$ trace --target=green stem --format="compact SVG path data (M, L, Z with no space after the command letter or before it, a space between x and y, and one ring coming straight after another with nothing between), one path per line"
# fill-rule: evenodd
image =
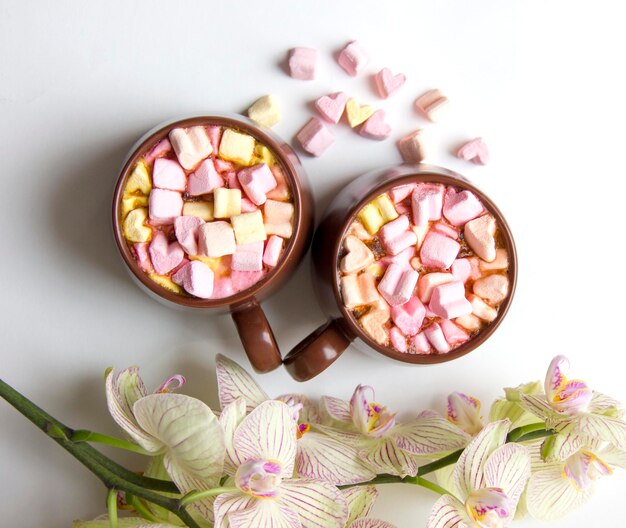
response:
M217 487L211 489L205 490L193 491L182 497L179 501L180 506L184 507L194 502L196 502L206 498L218 495L225 493L234 492L239 489L235 487Z
M433 482L418 476L413 479L405 481L408 482L413 482L418 485L435 492L441 495L452 495L451 493L442 487L437 484Z
M126 503L134 509L141 517L154 523L159 523L163 521L163 520L154 515L142 501L130 493L126 493L125 496Z
M117 496L117 490L113 489L110 489L107 496L107 508L109 519L109 528L118 528L118 519Z
M84 442L93 442L107 445L144 455L150 456L152 454L145 450L140 446L128 441L88 430L77 430L72 433L71 438L72 441L77 443Z

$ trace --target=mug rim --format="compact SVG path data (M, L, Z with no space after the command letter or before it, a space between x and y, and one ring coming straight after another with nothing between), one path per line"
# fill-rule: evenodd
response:
M354 338L358 338L375 351L394 360L412 364L432 364L448 362L468 354L484 343L497 329L509 310L517 284L518 257L513 236L505 217L495 203L482 191L476 187L465 177L451 170L432 165L415 164L417 165L405 164L375 171L382 175L391 170L402 168L404 174L377 185L352 207L342 224L340 235L336 239L332 249L332 261L333 271L332 286L335 300L344 321ZM507 274L509 281L509 291L505 300L500 304L496 318L485 326L476 336L447 353L425 354L415 354L398 351L390 347L381 345L370 337L363 329L349 309L344 305L339 288L339 255L346 232L355 220L358 213L364 206L378 196L387 192L394 187L415 182L420 183L441 183L474 192L490 213L496 218L508 255L508 265Z
M294 162L298 158L289 145L274 133L242 115L238 115L211 112L205 115L192 116L169 121L150 130L138 141L124 163L118 177L114 190L112 216L114 236L120 255L133 276L154 295L178 305L193 308L221 308L245 306L251 302L257 302L255 298L264 288L279 279L286 266L293 257L297 241L303 232L304 220L304 199L302 186L297 176L298 168ZM248 288L230 296L219 299L204 299L179 294L168 290L154 281L139 266L124 237L120 212L124 189L128 178L139 159L161 140L167 138L170 131L175 128L184 128L214 125L236 129L254 137L258 141L269 148L278 161L289 184L294 206L293 233L282 253L278 264L260 280Z

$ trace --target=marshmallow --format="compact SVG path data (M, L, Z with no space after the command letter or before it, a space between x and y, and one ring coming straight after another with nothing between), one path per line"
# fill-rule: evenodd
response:
M375 75L375 83L380 96L385 99L397 91L406 81L406 76L401 73L393 75L390 69L384 68Z
M220 144L219 153L219 157L228 161L232 161L241 165L250 165L254 156L255 144L255 140L252 136L227 128L223 132Z
M145 163L142 161L136 164L126 182L124 189L125 194L140 192L141 194L148 195L152 189L152 185L148 169Z
M155 145L151 150L151 151L144 156L144 162L149 165L152 165L155 160L164 156L168 154L172 149L171 144L167 138L165 138Z
M196 126L187 129L177 128L170 131L169 135L169 139L181 166L187 170L191 170L201 161L209 156L213 151L213 149L206 132L205 128L201 126Z
M415 254L415 248L411 246L395 255L388 255L380 259L379 263L380 262L387 265L394 263L400 265L402 268L407 269L411 268L410 262Z
M277 183L268 165L264 164L259 164L240 170L237 174L240 185L247 196L255 205L262 205L267 199L266 193L275 188Z
M496 258L496 243L495 239L496 225L496 219L490 214L485 214L465 224L464 229L464 236L466 241L472 250L482 259L488 262L493 262Z
M277 182L277 186L273 189L267 192L267 198L272 200L287 201L291 199L291 193L288 186L286 177L284 173L282 168L278 165L272 165L270 168L276 182Z
M339 92L323 96L317 99L314 104L315 108L325 121L335 124L339 122L344 112L348 98L346 94L342 92Z
M254 156L253 160L255 164L265 164L271 166L277 163L277 161L274 155L270 149L261 143L257 143L255 147Z
M210 202L202 201L195 202L184 202L182 213L183 216L192 216L197 217L205 221L212 221L214 218L214 204Z
M438 323L434 323L426 328L423 333L429 342L435 349L439 353L448 353L451 349L450 345L447 342L440 326Z
M448 104L448 100L439 90L435 89L426 92L416 99L415 104L416 108L431 121L435 122L440 119L447 109Z
M444 189L443 185L423 183L424 184L418 184L411 197L411 201L413 214L413 221L416 226L424 226L430 221L437 221L441 219Z
M385 113L383 109L377 110L364 122L359 131L360 135L367 138L377 140L383 140L390 136L392 130L388 123L385 122Z
M507 296L509 288L509 282L507 276L499 274L493 274L479 279L474 282L472 289L474 293L482 298L492 305L496 305L502 302Z
M413 296L405 303L401 305L391 307L391 316L394 323L402 332L405 336L412 336L418 333L420 329L426 314L426 309L420 300L415 296Z
M153 168L153 183L155 188L166 189L176 191L185 191L186 185L186 176L181 166L176 161L163 158L160 158L155 160Z
M190 174L187 185L187 193L192 196L197 196L210 193L219 187L224 187L224 180L218 173L212 160L210 159L205 159L198 167L195 172Z
M341 50L337 58L338 63L350 76L355 76L361 72L366 67L370 60L370 56L358 41L351 41Z
M456 280L460 281L464 283L469 279L472 274L472 265L471 261L467 258L460 258L462 259L457 259L452 263L451 270L452 274Z
M281 120L281 113L276 98L271 95L266 95L256 100L250 107L247 112L249 118L262 126L265 126L271 128Z
M426 237L420 249L420 261L427 267L449 269L456 258L460 249L460 244L456 241L435 231L431 231Z
M386 268L385 264L384 266L380 261L376 262L375 262L366 268L367 273L371 274L373 277L377 278L381 278L384 274L384 272Z
M236 169L235 164L229 161L226 161L216 157L213 161L215 168L219 173L227 173L234 172Z
M345 110L348 122L351 128L354 128L367 120L374 113L374 109L369 105L360 105L355 98L349 98L346 103Z
M252 202L247 198L242 198L241 201L241 213L244 213L253 212L259 209L259 207Z
M462 281L454 281L434 287L431 297L429 304L429 309L438 316L447 319L451 319L472 313L472 306L469 301L465 298L465 289Z
M469 294L467 297L472 307L472 314L482 320L486 322L491 322L496 318L497 314L497 310L483 301L481 298L473 294Z
M406 337L402 333L399 328L394 326L391 329L389 333L389 337L392 345L397 351L401 352L405 352L408 348Z
M340 271L347 274L357 273L367 267L374 263L375 259L374 255L370 249L358 238L353 235L347 235L344 241L344 246L346 253L342 258L340 262Z
M263 255L262 262L269 267L275 267L277 264L281 255L283 246L283 240L280 236L273 235L268 238Z
M179 216L174 221L174 228L176 237L179 243L188 255L196 255L198 252L198 246L197 242L198 238L198 230L201 225L205 223L203 220L195 216Z
M418 129L397 140L397 147L404 162L407 163L421 163L427 156L430 146L426 138L426 134L423 129Z
M245 290L251 287L260 281L265 275L265 271L256 271L250 272L233 270L231 274L232 288L237 292Z
M420 276L417 285L419 298L423 303L427 303L430 301L433 289L438 286L444 284L454 281L455 279L454 275L450 273L443 273L435 272L422 275Z
M456 154L458 158L473 162L474 163L484 165L488 163L490 156L486 143L479 137L469 141L460 147Z
M353 274L342 276L340 280L340 287L344 304L349 308L354 308L358 306L371 304L377 302L380 297L376 289L375 280L374 276L366 272L357 275Z
M456 324L460 326L470 332L475 332L479 330L482 325L481 321L474 313L459 317L454 320Z
M415 351L415 353L420 354L428 354L431 352L432 348L424 332L421 332L413 337L412 342L413 347Z
M179 282L183 287L185 291L191 295L204 299L208 299L212 297L214 286L214 273L209 267L200 261L195 260L190 262L176 273L172 278L175 281Z
M222 299L231 296L237 292L233 286L231 277L223 277L219 278L215 277L213 287L213 292L211 296L212 299Z
M170 244L167 237L164 233L157 231L154 235L149 247L149 253L152 264L156 273L160 275L165 275L179 265L182 261L184 257L184 250L178 242L174 242Z
M158 285L166 289L167 290L177 294L182 294L184 290L180 286L173 282L170 277L166 276L160 275L154 272L149 272L148 275L149 278Z
M227 221L215 221L203 224L199 227L198 234L198 245L200 255L205 255L209 257L219 257L233 254L236 248L235 238L233 228Z
M411 258L409 264L410 262L411 267L420 273L425 272L424 267L418 257L413 257L414 258Z
M230 218L241 213L241 190L237 189L227 189L222 187L218 187L213 191L214 199L214 208L213 213L215 218Z
M372 240L373 237L368 232L363 225L358 221L354 221L349 227L345 235L353 235L363 241L366 240Z
M233 169L232 171L228 171L225 175L227 186L230 189L235 189L242 190L237 174Z
M123 223L123 231L126 239L131 242L145 242L149 241L152 235L152 229L144 224L148 216L148 212L146 208L137 208L128 213Z
M207 134L211 143L214 152L218 152L221 139L222 131L221 126L213 125L207 127ZM218 161L220 159L216 157L214 161Z
M498 248L496 251L496 258L491 262L487 262L481 259L478 265L481 271L503 270L508 268L508 254L506 249Z
M303 149L314 156L319 156L335 141L335 137L331 130L327 128L319 118L314 117L308 121L306 125L299 131L296 137Z
M376 234L381 227L388 222L395 219L399 216L395 208L393 203L387 194L382 194L361 209L358 215L359 219L370 234Z
M133 195L128 195L123 198L120 212L121 218L125 218L130 211L139 207L144 207L148 206L148 197L143 195L139 196Z
M406 303L412 295L418 279L418 273L412 269L406 269L396 263L392 263L387 268L383 277L378 285L378 289L384 299L388 302L390 306L397 306Z
M148 272L153 272L154 270L149 257L148 249L149 243L144 242L133 244L134 253L138 264L143 271Z
M440 325L445 338L448 343L453 346L462 344L470 339L470 335L464 330L451 321L447 319L443 319L440 321Z
M183 206L183 201L180 193L173 191L161 189L152 189L149 198L149 217L154 223L161 224L169 224L173 223L174 218L181 215Z
M416 235L417 239L417 243L416 245L417 249L420 249L429 231L429 225L427 224L423 226L412 226L412 230Z
M264 245L263 241L258 241L247 244L237 245L236 249L232 256L231 267L233 270L249 272L263 270L263 255Z
M297 47L289 50L287 64L290 76L295 79L304 80L312 80L315 78L315 74L318 52L314 49L301 47Z
M405 185L396 186L389 191L389 195L396 206L397 207L398 202L401 202L412 194L416 187L416 184L407 184Z
M451 238L458 240L459 236L459 232L457 230L450 226L441 222L437 222L433 227L433 230L445 235Z
M375 341L381 345L387 345L389 336L385 325L389 319L389 313L384 310L376 309L368 312L359 319L359 321L365 332Z
M449 187L445 194L443 206L443 214L450 223L455 226L461 226L479 216L484 210L482 204L479 200L472 192L465 190L458 192L453 188Z
M384 247L389 254L396 255L410 247L414 246L417 242L417 238L414 232L409 229L409 221L407 215L403 215L383 226L380 230L380 238Z
M254 242L263 241L267 238L263 220L263 216L260 210L258 210L253 212L237 215L230 218L235 237L238 245L249 244Z

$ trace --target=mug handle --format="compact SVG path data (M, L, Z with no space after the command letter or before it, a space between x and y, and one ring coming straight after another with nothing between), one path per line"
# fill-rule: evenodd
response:
M246 354L255 371L259 373L264 373L269 372L279 367L282 363L281 355L272 330L262 309L255 300L238 309L231 314L233 320L236 326Z
M286 369L294 379L301 382L309 380L318 375L336 361L354 339L343 325L343 319L330 319L304 339L289 352L283 361Z

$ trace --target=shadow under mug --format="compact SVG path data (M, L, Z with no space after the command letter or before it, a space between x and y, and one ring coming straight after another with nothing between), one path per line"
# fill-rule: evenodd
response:
M328 316L328 320L291 350L283 362L290 375L298 381L306 381L316 376L331 365L353 341L358 347L366 352L374 352L401 362L413 364L429 364L445 362L458 358L474 350L493 334L507 313L515 291L517 276L517 255L512 233L503 215L491 199L460 175L449 170L431 165L419 164L415 165L402 165L370 172L357 178L340 191L328 207L314 236L311 255L313 259L312 278L319 303ZM484 206L496 219L509 260L508 274L509 282L509 293L498 309L497 317L470 340L445 354L407 354L379 344L366 334L352 314L343 304L338 282L339 256L344 235L362 207L393 187L410 183L439 183L471 191L481 200Z
M298 157L289 145L272 132L242 116L212 113L205 116L199 116L163 123L146 133L133 147L122 169L115 188L113 203L113 228L117 246L131 276L142 289L155 299L173 307L217 314L230 312L247 355L254 369L260 373L271 371L281 365L282 358L271 328L259 303L273 294L288 280L302 260L311 241L314 214L311 193L305 173ZM291 191L294 207L293 233L282 253L277 266L266 274L261 280L247 289L221 299L203 299L176 294L158 285L139 267L124 237L120 215L121 203L126 182L136 163L174 128L183 128L212 125L233 128L250 135L271 150L282 167Z

